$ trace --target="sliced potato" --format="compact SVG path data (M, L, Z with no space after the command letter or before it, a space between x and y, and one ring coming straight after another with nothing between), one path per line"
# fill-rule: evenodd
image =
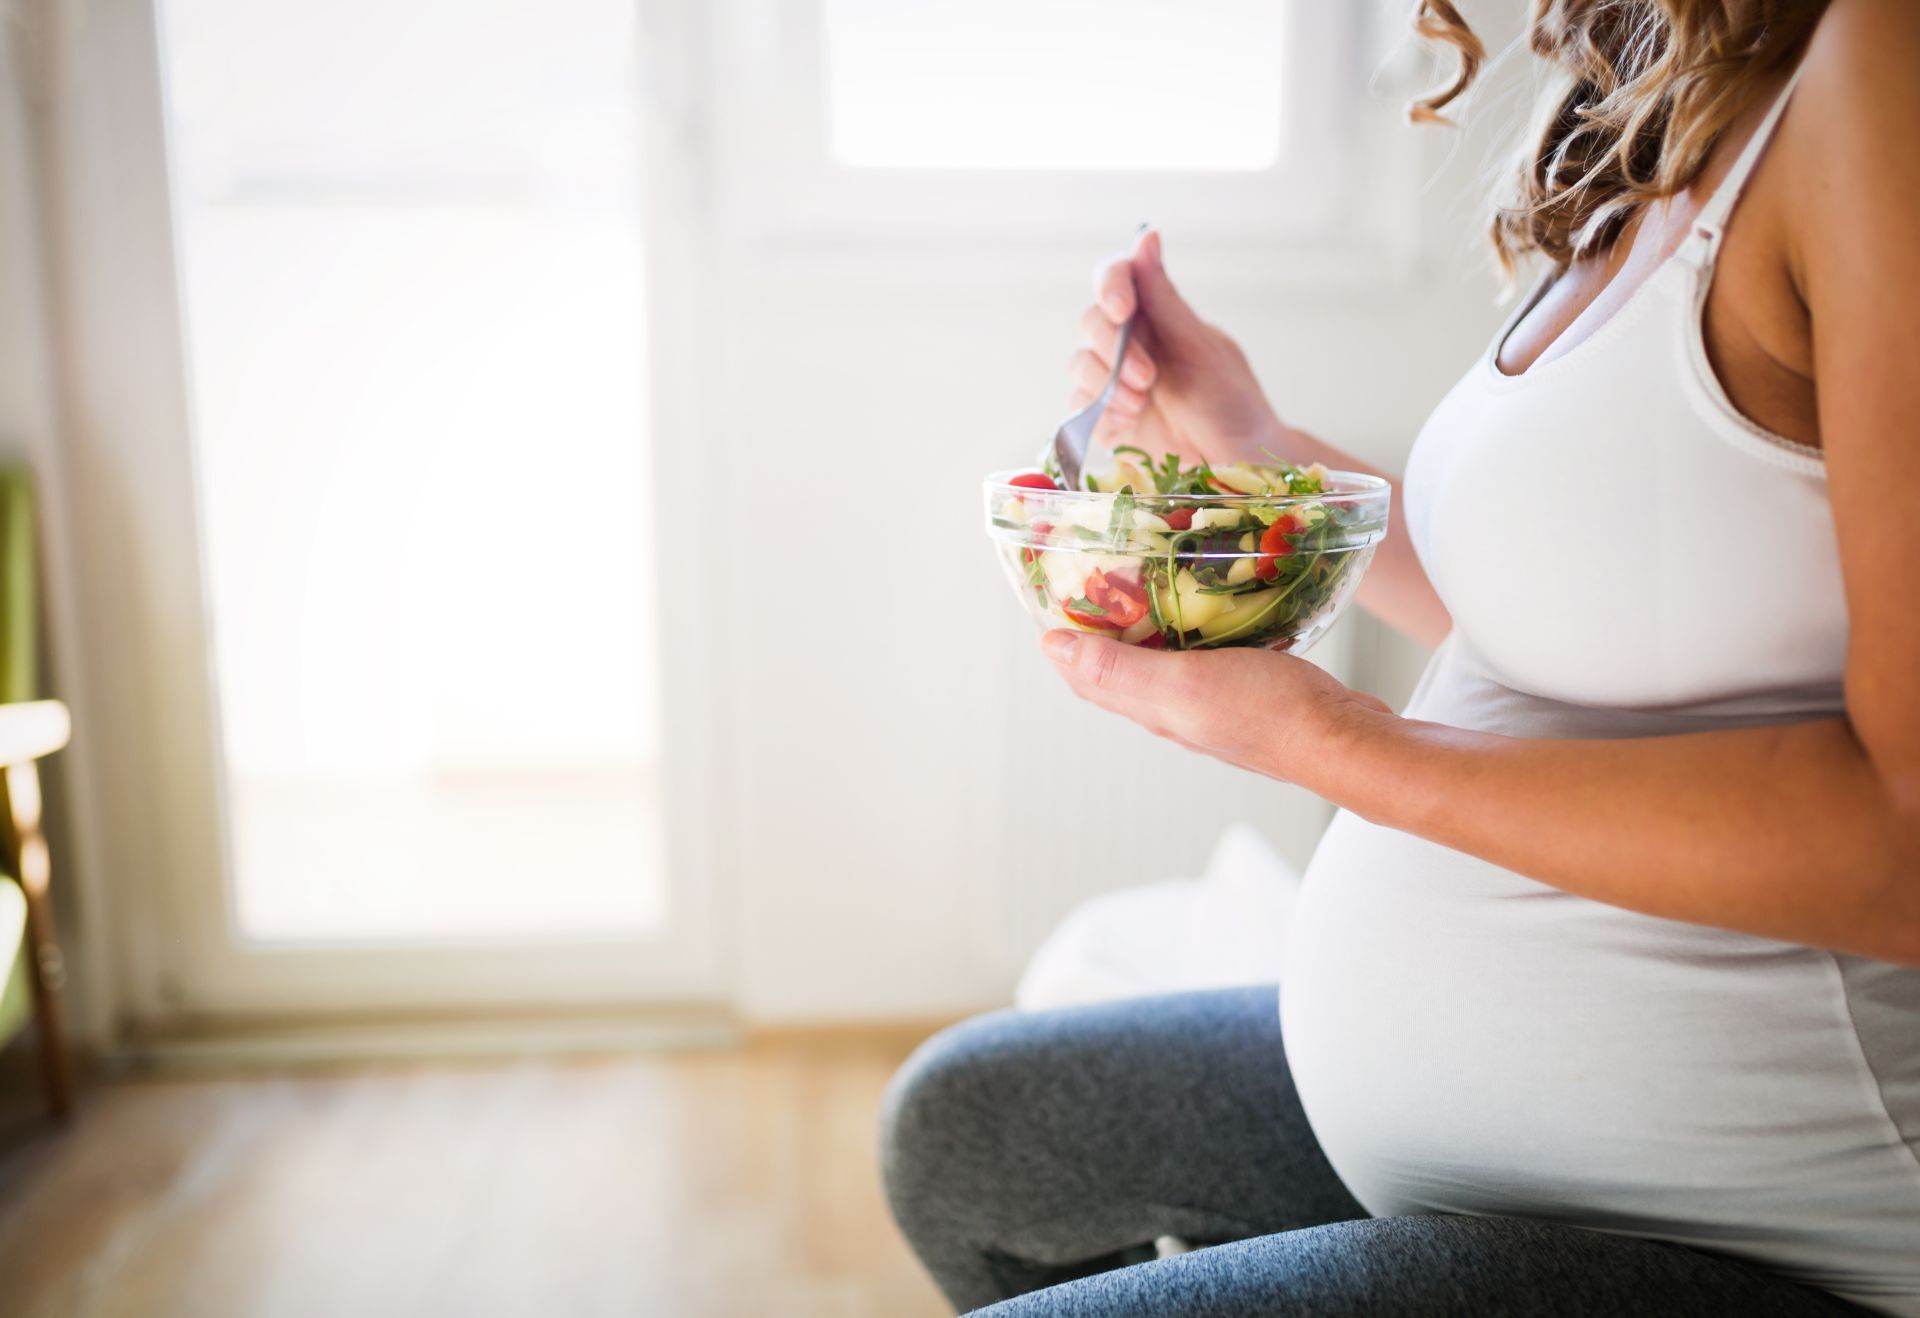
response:
M1108 487L1117 492L1122 486L1131 485L1136 493L1152 493L1155 487L1152 481L1136 461L1129 457L1120 459Z
M1210 467L1214 484L1240 494L1258 495L1272 493L1276 488L1274 482L1256 468L1237 464L1230 464Z
M1082 554L1091 562L1090 572L1095 567L1110 577L1115 576L1131 576L1138 579L1144 570L1144 562L1138 555L1095 552Z
M1111 519L1111 509L1095 501L1069 503L1055 519L1056 527L1076 525L1104 535Z
M1069 550L1039 550L1041 565L1049 591L1057 599L1073 599L1083 595L1088 576L1096 565L1092 560L1095 556Z
M1218 613L1200 626L1202 636L1208 640L1218 639L1243 627L1265 621L1258 617L1274 603L1278 592L1273 590L1261 590L1224 598L1230 601L1230 607Z
M1198 509L1194 514L1191 524L1191 530L1202 531L1239 525L1245 515L1235 509L1217 508Z
M1202 628L1225 608L1235 596L1201 594L1201 586L1190 570L1181 570L1174 579L1176 602L1167 607L1173 621L1183 629Z

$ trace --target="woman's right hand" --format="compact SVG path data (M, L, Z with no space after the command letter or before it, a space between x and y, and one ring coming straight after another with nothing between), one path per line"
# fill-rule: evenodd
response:
M1120 323L1138 311L1119 386L1096 432L1096 440L1110 447L1129 443L1157 455L1173 451L1189 462L1233 463L1316 460L1313 454L1299 452L1301 437L1282 424L1268 403L1242 350L1227 334L1203 321L1175 288L1165 272L1159 231L1148 229L1130 254L1117 257L1095 272L1095 302L1080 315L1081 345L1071 358L1072 408L1077 411L1098 394L1109 374Z
M1189 462L1260 464L1279 460L1389 476L1305 432L1283 424L1269 405L1242 351L1228 335L1203 321L1170 282L1163 265L1159 232L1148 229L1130 254L1114 259L1095 274L1096 302L1081 315L1083 344L1072 359L1073 407L1077 410L1104 388L1120 323L1139 309L1120 384L1096 431L1096 440L1108 446L1133 444L1155 456L1173 451ZM1427 645L1437 645L1451 627L1450 618L1413 550L1398 481L1394 481L1390 528L1359 588L1359 603L1392 626Z

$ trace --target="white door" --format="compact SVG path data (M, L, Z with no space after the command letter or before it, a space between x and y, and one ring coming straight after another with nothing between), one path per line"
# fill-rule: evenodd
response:
M714 905L699 827L712 803L701 758L673 748L704 741L702 685L679 672L670 705L661 696L700 604L659 569L675 512L659 492L680 460L655 443L650 301L656 282L692 279L670 227L657 243L647 217L679 183L646 99L634 0L103 0L68 27L52 123L77 431L70 495L88 532L76 555L88 645L105 853L133 973L121 993L138 1017L707 998L720 992Z

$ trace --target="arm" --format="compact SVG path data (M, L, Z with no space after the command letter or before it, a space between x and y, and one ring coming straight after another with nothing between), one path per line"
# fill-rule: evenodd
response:
M1160 233L1149 229L1131 254L1115 258L1096 273L1096 301L1082 312L1080 327L1084 342L1071 361L1074 409L1098 394L1108 375L1119 324L1138 309L1139 319L1121 381L1097 434L1106 445L1133 444L1154 452L1178 452L1191 461L1262 463L1276 457L1380 476L1394 484L1390 530L1360 587L1357 602L1394 628L1427 645L1437 645L1451 627L1449 616L1411 548L1398 480L1316 437L1282 422L1266 398L1243 352L1227 334L1202 320L1172 284L1162 263Z
M1319 462L1330 468L1379 476L1388 481L1392 489L1388 536L1377 546L1373 560L1354 598L1370 613L1404 635L1430 648L1438 646L1452 628L1451 618L1416 555L1407 521L1401 480L1302 431L1289 429L1278 451L1304 463Z
M1367 712L1329 727L1307 785L1376 822L1402 829L1583 896L1650 914L1920 966L1920 812L1901 807L1901 781L1882 776L1849 726L1841 721L1626 741L1536 741L1472 733Z
M1414 833L1585 897L1652 914L1920 966L1920 615L1909 595L1920 552L1920 324L1911 310L1920 303L1920 168L1906 139L1920 120L1920 94L1906 72L1920 59L1920 12L1897 0L1840 0L1818 39L1798 106L1811 148L1800 153L1802 213L1788 217L1787 261L1810 316L1832 498L1851 617L1846 719L1635 741L1535 741L1461 731L1399 718L1300 660L1250 652L1156 656L1088 638L1046 637L1047 650L1081 693L1193 748L1305 786L1375 822Z

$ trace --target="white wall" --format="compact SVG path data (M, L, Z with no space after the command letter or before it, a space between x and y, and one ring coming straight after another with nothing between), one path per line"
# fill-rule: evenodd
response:
M700 439L773 548L735 558L730 569L731 806L739 1000L757 1018L937 1014L1002 1000L1022 959L1075 896L1198 869L1218 829L1235 818L1255 819L1294 861L1304 863L1327 816L1306 794L1203 761L1072 701L1037 652L1035 636L992 565L981 529L977 480L988 470L1026 461L1062 410L1064 366L1098 249L1089 247L1044 276L994 273L993 252L955 253L962 275L931 261L922 277L902 276L898 253L821 263L746 250L722 250L712 431ZM1165 235L1170 269L1199 307L1240 337L1282 413L1371 460L1398 467L1423 417L1484 344L1500 315L1481 237L1487 138L1422 131L1432 185L1405 198L1428 236L1420 271L1403 286L1350 291L1247 285L1223 270L1184 280L1181 234ZM1397 696L1421 656L1366 623L1347 622L1315 657L1327 662L1346 651ZM1030 271L1031 259L1008 252L1007 266Z

